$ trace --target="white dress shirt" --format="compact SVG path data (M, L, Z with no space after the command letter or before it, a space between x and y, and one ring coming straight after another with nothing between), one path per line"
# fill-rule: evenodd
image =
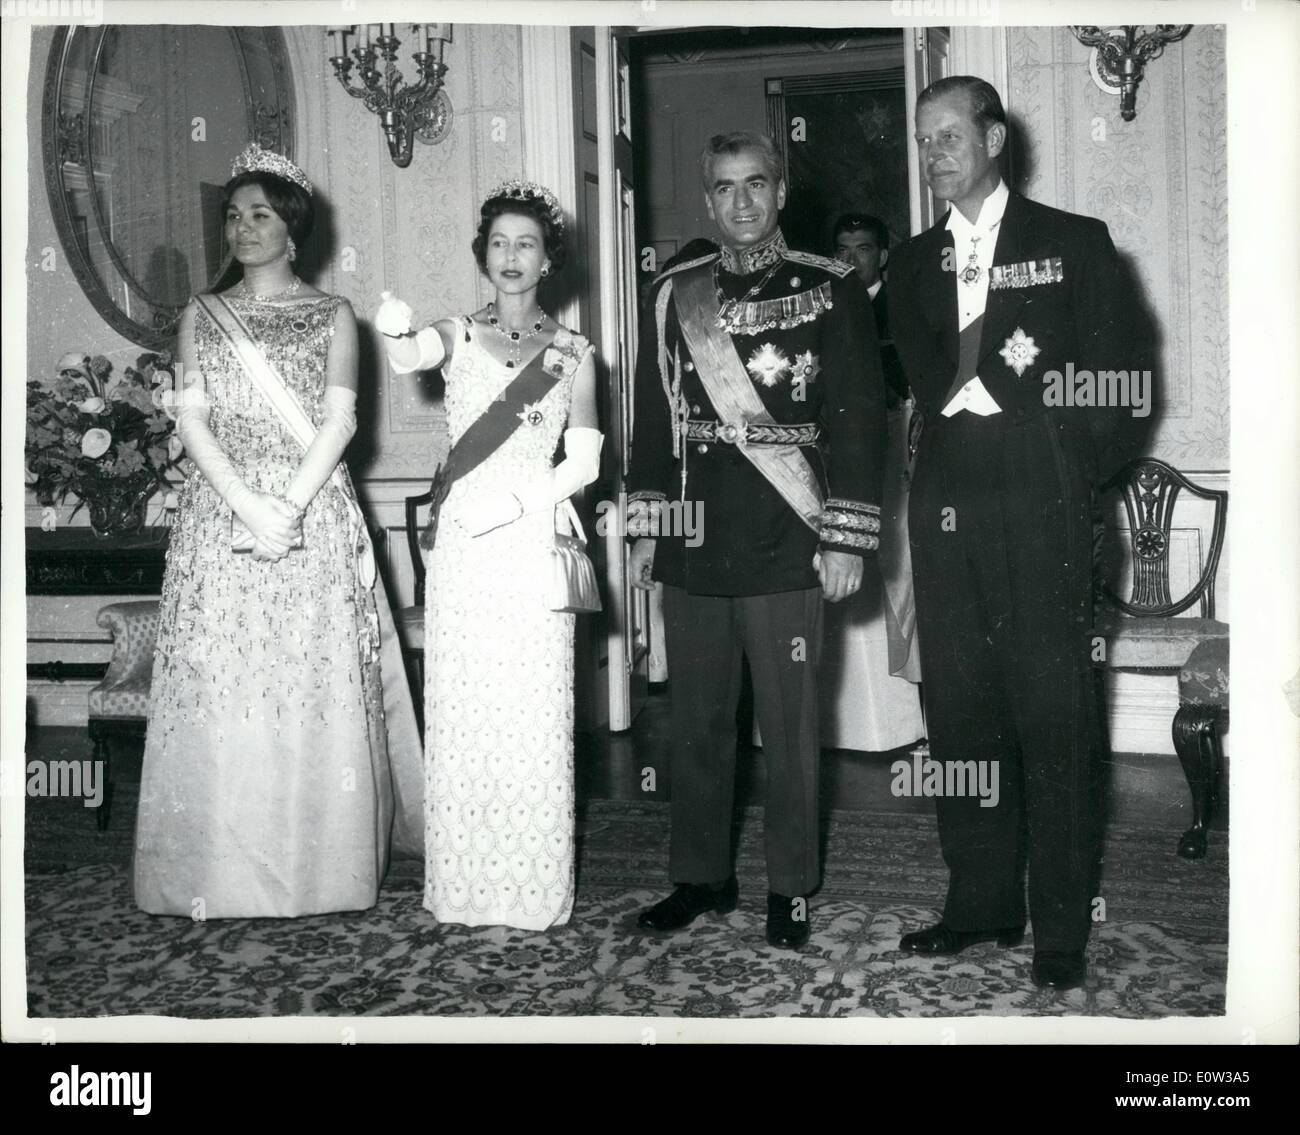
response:
M958 318L958 331L963 330L985 312L990 274L998 232L1009 196L1008 187L1000 179L995 189L983 200L978 218L972 223L954 206L950 207L946 224L954 239ZM964 409L983 417L999 412L1000 408L977 375L967 382L942 411L942 415L951 417ZM972 263L980 269L975 283L966 283L961 274Z
M874 301L878 293L883 286L883 278L880 278L873 284L868 287L869 298Z

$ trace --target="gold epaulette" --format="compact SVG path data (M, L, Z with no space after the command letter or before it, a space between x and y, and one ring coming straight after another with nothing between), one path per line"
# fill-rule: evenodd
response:
M716 260L721 255L720 250L666 268L653 279L652 285L672 274Z
M841 278L848 276L854 271L850 265L836 259L802 251L786 250L785 259L824 269Z

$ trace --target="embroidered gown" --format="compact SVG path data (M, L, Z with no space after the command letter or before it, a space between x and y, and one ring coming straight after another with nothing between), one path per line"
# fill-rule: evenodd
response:
M575 371L590 347L582 337L560 328L544 361L561 379L542 400L524 410L523 423L497 451L453 484L441 510L435 544L429 557L426 612L426 874L424 904L440 922L541 929L568 922L574 899L573 671L574 615L546 609L542 589L555 530L555 509L542 509L475 538L465 527L484 491L512 490L549 470L569 412ZM519 373L486 352L470 319L459 318L457 347L445 372L447 421L452 445Z
M147 912L210 918L306 915L372 907L388 862L390 841L417 854L422 776L418 732L381 582L368 589L357 580L347 502L329 481L310 504L302 522L304 546L274 563L231 551L231 511L196 468L180 491L163 584L136 834L134 879L136 903ZM195 324L196 353L206 386L213 434L251 489L284 494L304 454L236 360L220 332L200 307ZM338 296L285 305L238 299L231 303L317 426Z

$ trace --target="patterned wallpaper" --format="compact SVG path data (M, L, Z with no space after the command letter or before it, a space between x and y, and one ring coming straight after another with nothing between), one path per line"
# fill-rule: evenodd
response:
M383 290L390 290L411 304L417 322L474 310L492 297L471 252L480 201L497 182L522 175L520 29L513 25L455 25L455 41L445 49L447 91L454 109L452 132L443 142L429 147L417 141L411 166L401 170L392 163L376 116L342 91L327 61L323 34L315 28L286 29L302 90L316 95L299 106L298 146L302 164L329 202L331 218L319 286L349 298L362 324L360 432L348 454L355 475L373 479L428 477L447 448L437 380L404 376L388 379L377 336L368 325Z
M1128 124L1119 115L1119 98L1100 91L1088 73L1088 52L1065 27L1008 28L1009 111L1013 125L1013 181L1027 196L1055 207L1099 217L1108 224L1114 243L1136 273L1159 332L1164 379L1163 410L1149 451L1188 471L1229 469L1228 243L1225 36L1223 27L1203 24L1149 65L1137 96L1137 117Z

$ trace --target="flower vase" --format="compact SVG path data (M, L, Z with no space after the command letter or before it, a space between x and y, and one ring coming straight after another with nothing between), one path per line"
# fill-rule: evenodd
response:
M108 539L132 535L144 527L146 506L155 489L155 482L151 478L147 481L112 482L101 484L94 496L86 501L90 525L98 537Z

